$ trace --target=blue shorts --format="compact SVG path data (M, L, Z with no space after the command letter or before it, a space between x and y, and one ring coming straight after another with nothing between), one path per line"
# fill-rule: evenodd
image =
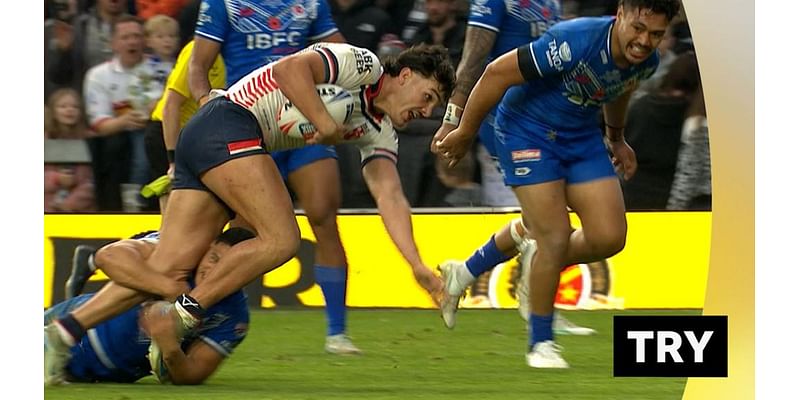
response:
M300 168L322 159L331 158L338 159L336 151L334 146L318 145L311 145L300 148L273 152L269 153L273 158L284 180L288 180L288 175Z
M224 97L220 97L212 100L202 107L181 131L176 148L175 167L175 178L172 184L174 189L197 189L211 192L202 182L200 178L203 173L226 162L237 158L267 153L264 146L262 132L254 114Z
M498 111L496 119L496 143L499 161L506 185L511 186L530 185L563 179L569 184L574 184L612 177L616 175L599 129L564 132L540 124L508 118L504 113Z
M497 162L497 155L495 129L496 110L494 109L489 112L480 125L478 133L479 139L491 157Z

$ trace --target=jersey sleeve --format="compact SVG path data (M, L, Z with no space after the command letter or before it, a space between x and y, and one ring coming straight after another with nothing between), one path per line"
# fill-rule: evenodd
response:
M386 158L397 164L398 140L397 134L393 127L389 124L381 124L381 130L379 134L375 135L374 140L359 146L362 161L361 163L362 167L372 160L379 158Z
M505 4L504 0L473 0L470 8L470 12L468 21L468 25L475 26L487 29L497 33L500 31L504 15L505 17Z
M229 317L218 323L212 320L203 322L213 326L204 331L200 332L199 339L216 350L225 357L228 357L233 351L244 339L249 328L249 318L246 301L242 298L241 300L237 299L236 304L231 306L226 305L225 313L229 313Z
M571 40L568 34L556 24L547 31L538 39L528 44L518 47L517 54L520 70L527 81L560 74L571 69L582 56L581 42L577 40Z
M230 23L224 0L203 0L201 3L195 28L195 34L207 39L215 41L220 43L224 42L230 27Z
M183 48L178 57L174 67L167 80L166 90L172 90L187 98L192 98L188 84L188 66L193 47L194 42L192 41Z
M324 38L338 32L337 26L333 20L330 7L327 1L323 0L315 0L316 14L309 33L309 41L316 41Z
M101 81L100 76L103 72L98 68L104 64L99 64L101 65L88 71L84 84L83 92L84 94L86 111L90 126L94 129L103 120L115 117L112 104L111 95L105 86Z
M325 82L337 85L349 90L355 90L364 85L370 85L376 83L382 74L383 70L378 57L370 50L345 44L331 43L320 43L310 48L320 55L325 65Z

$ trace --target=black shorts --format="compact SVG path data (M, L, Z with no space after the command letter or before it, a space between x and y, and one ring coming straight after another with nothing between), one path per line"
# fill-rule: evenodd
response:
M150 120L145 127L145 147L146 155L148 159L150 168L150 175L155 178L165 175L168 171L169 165L163 133L163 129L161 121Z
M266 153L260 128L255 116L248 110L223 97L219 97L210 101L200 109L181 131L176 148L175 175L172 189L197 189L212 192L201 181L200 176L207 171L232 159Z

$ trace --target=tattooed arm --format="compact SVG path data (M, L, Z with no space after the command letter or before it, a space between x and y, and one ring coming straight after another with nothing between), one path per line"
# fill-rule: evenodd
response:
M466 35L463 53L457 69L457 79L455 89L448 102L460 108L453 116L459 120L469 94L481 75L485 67L488 56L495 42L496 37L496 33L487 29L475 26L467 26ZM431 144L431 150L435 152L435 143L443 138L451 131L455 129L456 125L444 122L436 133Z

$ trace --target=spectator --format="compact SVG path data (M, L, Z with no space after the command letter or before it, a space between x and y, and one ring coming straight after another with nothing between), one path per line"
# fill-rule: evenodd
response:
M47 79L59 87L71 87L79 90L83 85L82 81L87 70L110 59L113 53L110 45L112 25L115 21L125 15L124 11L126 6L124 0L98 0L96 5L88 13L80 15L70 23L63 21L55 21L52 27L52 41L46 49L45 59Z
M110 61L93 67L86 75L84 92L86 97L87 111L91 128L98 136L90 142L96 186L96 193L99 209L105 211L137 211L142 207L137 188L150 180L148 163L145 155L143 130L154 100L148 94L158 92L150 65L144 62L144 36L141 21L131 15L117 19L113 26L112 45L114 56ZM124 183L126 200L123 207L121 187Z
M74 89L64 88L55 91L49 98L45 108L45 154L44 177L44 212L86 212L95 210L93 179L88 149L84 140L89 134L81 107L80 95Z
M417 44L421 43L432 44L438 44L447 48L453 65L458 65L462 54L467 24L463 18L459 18L457 12L458 0L425 0L425 10L427 14L427 22L422 25L411 40L411 44Z
M136 0L136 5L137 15L144 20L147 20L157 15L164 15L176 19L183 7L187 5L188 0Z
M179 24L174 18L164 15L156 15L146 21L144 25L147 45L150 51L147 61L154 72L154 77L160 84L156 93L150 96L155 99L160 98L168 76L175 64L178 48Z
M635 150L638 161L638 172L629 180L623 183L625 203L628 210L662 210L666 208L674 175L681 135L681 129L691 97L699 85L699 71L696 58L693 53L687 53L676 60L670 68L657 92L645 95L630 106L626 126L626 137L631 147Z
M77 0L51 0L46 3L46 19L44 25L44 45L46 60L51 58L52 54L58 49L58 42L56 39L56 31L65 25L69 26L78 14L77 4ZM44 98L47 99L55 90L64 85L60 85L53 81L45 68L44 81Z
M436 169L438 178L451 190L444 198L444 202L447 206L456 207L475 207L484 205L482 199L483 195L481 186L473 181L477 166L475 157L473 153L468 152L459 163L452 167L448 167L446 161L437 158Z
M708 125L702 85L700 85L694 95L682 128L681 141L675 170L675 174L667 204L667 210L711 210L711 172Z
M346 38L347 42L356 46L367 48L377 53L378 45L382 36L386 33L390 24L391 18L384 10L373 5L371 0L334 0L330 2L331 4L331 11L334 21L342 34Z

